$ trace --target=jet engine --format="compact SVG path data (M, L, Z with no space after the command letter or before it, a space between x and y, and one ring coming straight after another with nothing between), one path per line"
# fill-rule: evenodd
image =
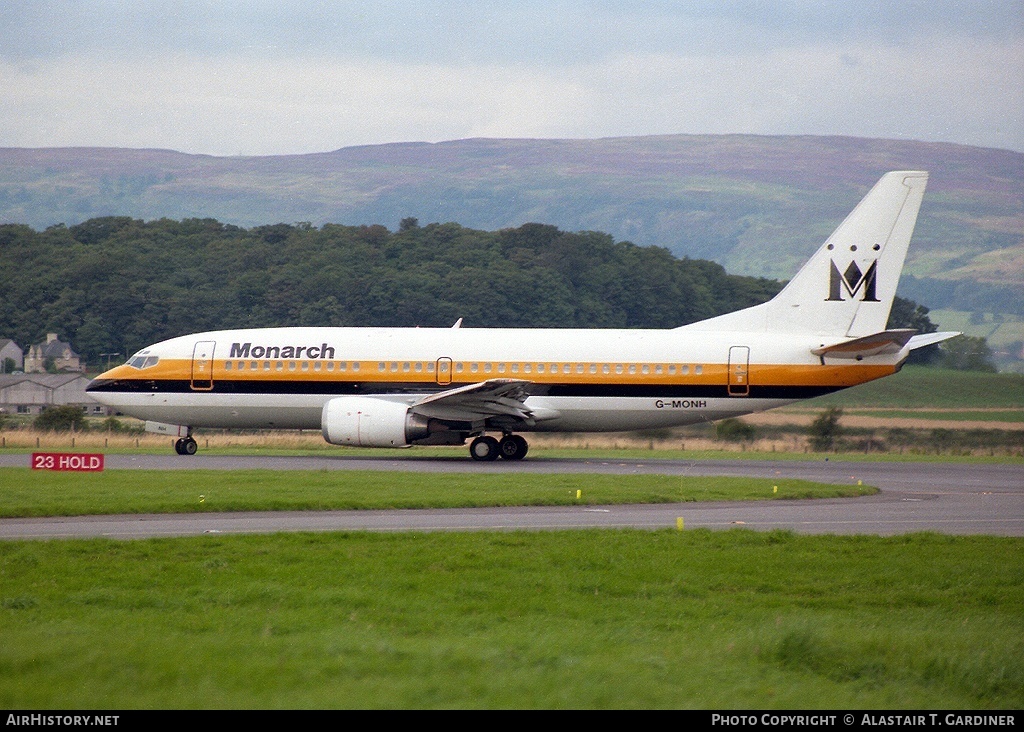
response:
M427 438L430 434L427 418L410 412L409 407L403 403L368 397L339 397L326 402L322 412L322 433L325 440L330 444L367 447L402 447Z

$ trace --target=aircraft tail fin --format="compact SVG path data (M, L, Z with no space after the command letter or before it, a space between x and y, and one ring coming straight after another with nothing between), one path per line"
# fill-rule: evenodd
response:
M854 337L862 337L885 330L892 304L927 181L927 173L916 171L887 172L774 300L770 326Z
M777 296L767 303L706 321L700 325L718 329L755 330L790 333L806 333L844 338L860 338L884 332L929 174L922 171L897 171L885 174Z

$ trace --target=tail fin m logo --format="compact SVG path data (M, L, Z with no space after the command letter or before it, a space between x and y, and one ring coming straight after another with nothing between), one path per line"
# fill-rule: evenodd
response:
M845 271L841 273L833 260L831 264L829 287L829 296L825 301L844 301L843 292L847 294L849 299L855 299L860 292L862 302L878 302L876 295L876 282L877 260L873 261L865 272L861 270L855 261L851 261Z

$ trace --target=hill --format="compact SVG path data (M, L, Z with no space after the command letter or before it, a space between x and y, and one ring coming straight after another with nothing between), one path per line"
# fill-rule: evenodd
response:
M1020 311L1019 287L1024 281L1024 153L939 143L835 137L711 136L676 135L588 140L473 139L436 143L404 143L346 148L319 154L261 157L216 157L167 151L87 148L0 149L0 222L22 223L39 228L113 215L147 219L211 218L246 228L275 222L358 225L379 223L393 229L406 216L425 222L455 222L474 229L500 230L538 221L568 231L603 231L622 241L665 247L677 256L714 260L733 273L787 279L885 170L926 169L931 175L901 293L930 307L997 312Z

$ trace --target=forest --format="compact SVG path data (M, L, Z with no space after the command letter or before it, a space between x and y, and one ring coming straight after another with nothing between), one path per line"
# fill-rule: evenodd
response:
M116 363L149 343L192 332L228 328L284 326L450 326L462 317L465 327L671 328L768 300L783 286L776 280L731 275L713 261L674 257L667 249L618 241L599 231L563 232L555 226L531 223L499 231L471 230L453 222L422 225L414 218L403 219L395 232L381 225L364 226L277 224L243 228L208 219L142 221L128 217L102 217L71 226L55 225L40 231L18 224L0 225L0 334L26 348L52 331L68 342L94 368L116 352ZM890 325L934 331L925 308L898 298Z

